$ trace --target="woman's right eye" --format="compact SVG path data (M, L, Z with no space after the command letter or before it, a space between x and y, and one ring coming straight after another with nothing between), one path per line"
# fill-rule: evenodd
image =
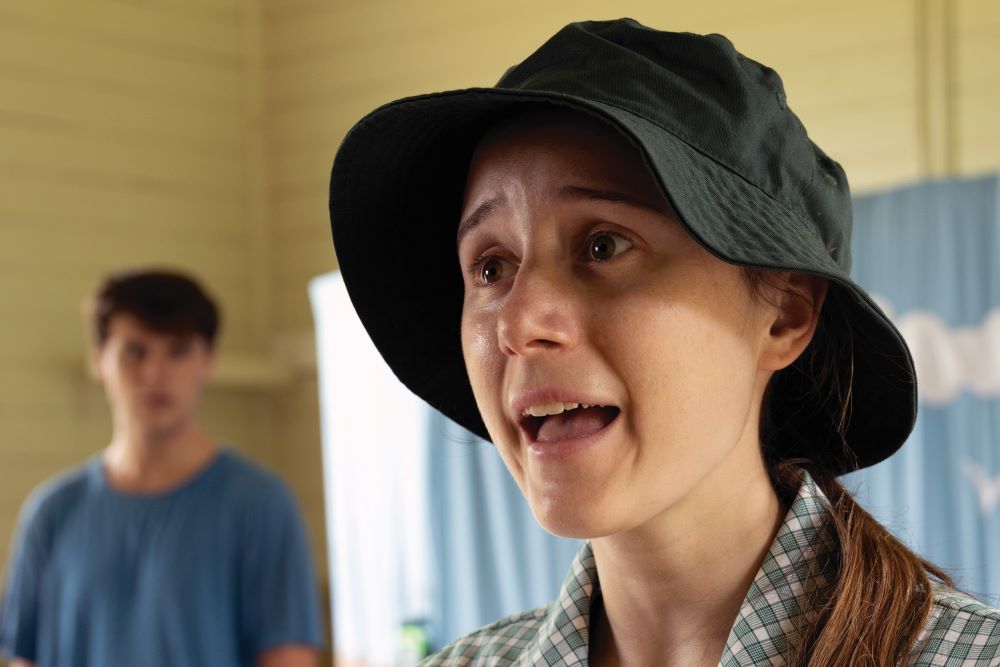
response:
M479 276L480 282L484 285L492 285L503 277L504 273L504 262L495 257L488 257L483 260L479 267Z
M496 255L485 253L470 263L467 270L472 282L478 287L490 287L499 281L512 275L515 270L515 264Z

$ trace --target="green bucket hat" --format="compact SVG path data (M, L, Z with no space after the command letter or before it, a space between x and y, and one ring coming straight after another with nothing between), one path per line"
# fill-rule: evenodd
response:
M490 88L473 88L406 98L382 106L361 119L345 137L332 167L329 203L334 244L347 291L374 344L402 383L432 406L482 438L489 439L469 383L459 338L464 285L454 245L467 169L477 140L502 118L534 106L556 105L589 114L615 127L637 146L683 225L700 244L722 260L744 266L815 274L827 278L846 314L839 360L849 371L851 401L844 439L835 433L823 395L810 389L809 369L794 366L782 372L786 380L772 385L768 399L770 420L784 433L779 457L809 459L838 474L877 463L896 451L912 430L916 414L916 381L911 355L899 332L865 291L849 278L852 209L844 170L809 139L804 127L789 107L777 72L743 56L724 36L656 31L629 19L569 24Z

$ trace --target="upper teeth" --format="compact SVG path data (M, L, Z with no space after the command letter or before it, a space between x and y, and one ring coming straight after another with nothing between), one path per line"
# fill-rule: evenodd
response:
M595 407L592 405L586 404L557 402L548 404L531 405L524 410L522 414L524 416L540 417L559 414L566 411L575 409L579 407L586 408Z

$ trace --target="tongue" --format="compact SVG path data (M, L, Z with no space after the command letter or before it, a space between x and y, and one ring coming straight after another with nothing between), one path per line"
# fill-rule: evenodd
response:
M536 437L537 442L552 442L585 437L597 432L609 424L614 418L617 413L616 408L600 407L578 408L545 418L538 431Z

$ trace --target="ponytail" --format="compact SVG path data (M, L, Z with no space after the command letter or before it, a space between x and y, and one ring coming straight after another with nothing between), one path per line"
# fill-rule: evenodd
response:
M833 583L814 604L818 611L787 658L791 667L879 667L902 664L918 640L930 613L933 600L931 576L951 587L953 583L947 573L916 555L862 508L836 478L828 461L821 458L790 458L781 454L789 449L789 438L804 437L788 427L768 400L770 390L765 395L761 418L761 439L766 467L779 498L789 502L799 488L802 469L807 470L830 502L830 526L836 546L832 561ZM813 341L793 367L774 374L769 389L794 373L794 382L809 381L808 391L820 392L829 411L824 418L826 434L838 440L841 453L849 454L851 450L845 438L845 426L850 417L853 365L851 333L840 302L840 292L831 285ZM763 299L769 273L761 269L743 269L752 297Z

